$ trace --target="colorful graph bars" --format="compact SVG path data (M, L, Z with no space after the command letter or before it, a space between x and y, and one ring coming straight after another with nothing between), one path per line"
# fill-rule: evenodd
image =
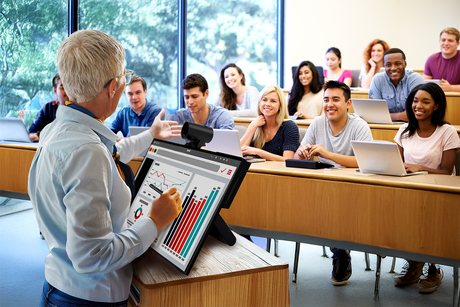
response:
M220 187L216 188L213 188L211 193L203 198L200 198L197 202L196 189L195 187L192 192L187 195L184 201L183 209L178 218L173 223L163 243L164 247L177 255L180 259L184 260L187 256L191 247L195 241L203 223L208 216L215 200L220 191Z

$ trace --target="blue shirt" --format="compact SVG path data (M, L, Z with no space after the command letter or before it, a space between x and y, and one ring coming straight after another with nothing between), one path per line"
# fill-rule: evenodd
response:
M203 126L207 126L216 129L224 129L233 130L235 126L233 118L230 112L226 109L222 107L208 104L209 108L209 114L207 119ZM180 109L174 113L171 117L171 121L177 121L179 125L183 125L186 122L190 122L194 123L192 116L192 114L189 109Z
M116 117L112 124L110 129L115 133L121 131L125 137L129 137L129 126L146 127L150 127L152 124L156 116L160 113L162 109L155 104L146 102L144 108L140 114L138 115L132 110L130 106L125 107L118 112Z
M59 102L57 100L49 102L43 106L38 115L38 116L34 122L30 127L29 129L29 133L35 133L41 131L45 126L54 121L56 114L57 109L59 106Z
M284 151L286 150L295 152L300 146L300 138L298 126L294 122L290 120L285 120L282 124L278 130L273 138L269 141L265 143L262 149L266 151L276 155L283 156ZM253 144L250 145L253 146Z
M406 69L405 75L399 83L397 87L395 87L386 73L384 72L379 73L374 76L371 82L369 93L369 98L374 99L382 99L386 100L390 113L398 113L406 110L405 103L408 96L413 88L424 82L422 76L418 73Z
M55 120L42 131L40 141L30 169L28 184L29 195L34 209L39 227L46 240L49 250L45 260L45 278L51 285L68 294L83 299L101 302L118 302L128 298L132 274L131 262L144 253L153 242L157 234L156 224L149 218L143 218L127 229L127 216L130 207L131 193L118 172L112 156L116 135L100 122L81 112L62 105L57 112ZM124 139L117 144L121 162L127 162L148 146L153 139L149 130L139 135Z

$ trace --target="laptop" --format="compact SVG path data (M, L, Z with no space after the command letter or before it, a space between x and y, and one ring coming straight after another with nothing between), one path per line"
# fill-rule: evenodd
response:
M150 127L142 127L134 126L130 126L128 127L130 136L134 136L139 134L145 131L150 129ZM184 139L180 138L173 138L166 140L169 142L170 142L183 145L187 142ZM145 156L149 147L150 147L150 143L149 145L143 152L138 155L140 156Z
M369 142L359 141L351 141L354 154L357 160L360 172L364 174L376 174L396 176L404 176L421 174L425 174L428 172L419 172L407 173L405 169L401 155L397 144L385 141L373 141Z
M9 117L7 118L0 118L0 140L2 144L7 144L28 143L33 143L29 137L29 133L22 119Z
M383 124L390 124L397 123L392 121L388 107L386 101L382 99L352 99L352 103L355 113L363 119L368 123Z
M206 143L206 150L217 152L225 153L231 155L242 157L241 147L239 136L237 130L214 129L214 135L212 139L209 143ZM263 162L267 160L261 158L247 157L243 157L247 161L252 163L259 162Z

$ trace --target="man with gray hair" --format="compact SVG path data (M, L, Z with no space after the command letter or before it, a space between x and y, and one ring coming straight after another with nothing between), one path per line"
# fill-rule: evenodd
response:
M150 212L147 217L140 218L133 226L127 229L127 217L132 195L129 187L128 174L117 169L136 156L150 144L153 138L165 139L180 136L180 127L174 122L161 122L164 110L156 118L149 131L121 141L115 145L116 135L103 124L104 120L114 113L125 86L132 73L125 70L124 64L125 52L121 44L111 36L96 30L84 30L73 33L59 47L57 58L58 70L66 89L70 104L58 108L55 120L42 131L38 148L30 169L28 189L39 227L45 238L50 251L45 260L45 279L40 306L127 306L132 274L131 262L144 253L153 242L159 231L177 217L181 209L181 198L174 187L166 191L152 203Z

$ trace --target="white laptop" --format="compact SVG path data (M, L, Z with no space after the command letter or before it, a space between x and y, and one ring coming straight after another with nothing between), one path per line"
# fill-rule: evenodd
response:
M377 174L397 176L404 176L420 174L425 174L428 172L419 172L407 173L405 169L399 149L397 144L385 141L373 141L369 142L359 141L351 141L354 153L361 173L366 174Z
M354 112L368 123L383 124L390 124L397 123L392 121L388 107L386 101L382 99L352 99L352 103Z
M211 142L205 144L207 150L217 152L225 153L231 155L242 157L241 146L238 131L236 130L214 129L214 135ZM253 163L266 161L262 158L244 157L247 161Z
M128 127L130 135L130 136L134 136L139 134L151 128L149 127L142 127L134 126L130 126ZM187 142L184 139L180 138L173 138L166 140L169 142L175 143L183 145ZM140 156L145 156L149 147L150 147L150 143L149 145L143 152L138 155Z
M0 140L2 144L7 144L28 143L33 143L29 137L29 133L22 119L17 118L13 118L7 117L9 118L0 118Z

